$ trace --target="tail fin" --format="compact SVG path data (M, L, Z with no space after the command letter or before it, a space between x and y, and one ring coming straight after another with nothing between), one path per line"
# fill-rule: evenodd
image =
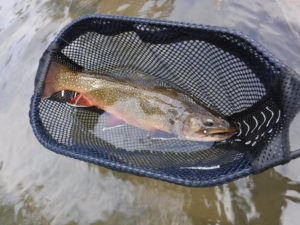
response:
M60 64L56 62L52 62L50 66L44 82L44 90L42 95L41 98L44 99L49 97L55 93L61 90L56 87L55 83L56 77L59 72L61 66Z

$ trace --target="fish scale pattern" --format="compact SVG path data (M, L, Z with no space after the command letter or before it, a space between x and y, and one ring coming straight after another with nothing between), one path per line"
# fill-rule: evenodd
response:
M153 178L188 186L210 186L222 184L251 174L260 172L267 168L289 160L289 151L287 133L289 125L299 108L297 104L299 81L292 73L286 71L286 67L259 44L243 34L223 28L164 21L103 15L87 15L76 20L62 30L48 48L41 59L35 82L35 90L31 103L30 116L32 127L39 141L47 148L57 153L120 171ZM84 108L76 108L66 103L76 94L68 91L58 93L48 99L41 100L40 96L43 90L44 80L51 61L56 61L78 71L88 71L93 73L127 79L135 79L144 84L148 83L180 89L214 111L226 117L239 127L239 132L227 141L211 143L198 142L168 138L152 138L147 131L127 125L118 126L111 129L104 129L108 118L106 113L94 107ZM293 113L289 113L285 108L292 108ZM293 87L294 92L289 91Z

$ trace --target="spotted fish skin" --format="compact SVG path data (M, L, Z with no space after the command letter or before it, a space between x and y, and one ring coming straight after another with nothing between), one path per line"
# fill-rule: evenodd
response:
M73 71L67 67L54 62L50 66L45 82L44 90L42 98L46 98L59 91L66 90L74 91L81 94L89 106L95 106L115 116L128 124L147 130L153 131L158 130L167 132L175 135L180 138L197 141L221 141L229 138L236 132L236 128L227 121L211 112L207 109L194 101L191 97L175 89L158 86L149 87L130 81L118 79L99 74L92 74Z

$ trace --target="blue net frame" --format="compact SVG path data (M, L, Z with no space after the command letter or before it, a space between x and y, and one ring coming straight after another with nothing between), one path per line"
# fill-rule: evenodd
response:
M244 34L224 28L166 21L107 15L87 15L77 19L64 28L46 50L41 58L35 81L35 88L30 107L30 120L34 133L41 144L48 149L57 153L119 171L157 179L186 186L205 187L223 184L248 175L261 172L268 168L284 163L299 156L299 151L290 151L288 138L290 125L300 108L300 80L298 75L282 63L258 43ZM108 75L126 77L129 71L115 71L111 68L121 67L128 68L131 71L140 71L152 75L166 83L171 83L217 112L238 124L240 132L227 142L218 143L207 149L197 145L180 145L180 150L176 151L161 144L157 149L151 150L129 138L127 147L120 147L118 140L113 144L91 132L97 124L99 112L95 109L74 109L66 104L68 93L63 98L59 95L53 98L41 100L45 77L51 61L57 61L77 71L87 70L97 73L104 73Z

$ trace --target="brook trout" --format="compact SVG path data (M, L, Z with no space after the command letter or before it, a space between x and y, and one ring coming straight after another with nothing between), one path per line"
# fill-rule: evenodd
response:
M180 138L197 141L221 141L229 138L236 132L236 128L224 119L214 114L201 105L189 100L191 97L176 89L159 86L150 87L136 83L103 75L72 71L67 67L52 61L46 77L42 98L46 98L57 92L64 90L74 91L80 93L76 98L76 102L88 106L95 106L113 115L119 119L130 125L150 131L163 131L175 135Z

